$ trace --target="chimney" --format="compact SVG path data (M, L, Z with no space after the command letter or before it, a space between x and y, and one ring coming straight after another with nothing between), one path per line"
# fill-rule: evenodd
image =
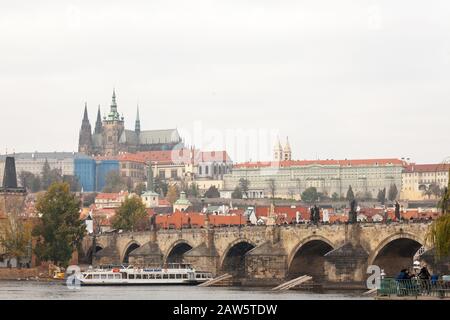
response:
M3 188L6 189L13 189L17 188L17 180L15 162L15 158L13 157L6 157L4 173L3 184Z

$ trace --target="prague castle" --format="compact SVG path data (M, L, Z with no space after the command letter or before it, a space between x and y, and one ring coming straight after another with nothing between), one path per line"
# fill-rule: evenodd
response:
M84 115L79 136L79 143L78 152L90 155L113 156L123 152L130 152L166 150L171 150L176 147L183 147L183 143L177 129L151 130L141 131L141 127L138 108L135 124L135 130L126 130L124 124L124 117L119 114L116 101L116 95L114 89L109 114L102 119L99 106L94 132L92 132L91 125L88 118L87 103L85 106Z

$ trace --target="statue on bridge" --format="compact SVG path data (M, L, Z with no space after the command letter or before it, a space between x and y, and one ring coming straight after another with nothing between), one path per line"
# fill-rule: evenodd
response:
M150 230L156 230L156 214L153 214L150 218Z
M395 208L395 217L397 222L401 221L400 209L400 205L398 201L396 201Z
M320 208L316 205L314 205L314 206L310 208L310 219L311 223L318 224L320 220Z
M357 210L356 212L357 203L355 199L354 199L350 202L350 206L349 217L348 222L351 224L357 223Z

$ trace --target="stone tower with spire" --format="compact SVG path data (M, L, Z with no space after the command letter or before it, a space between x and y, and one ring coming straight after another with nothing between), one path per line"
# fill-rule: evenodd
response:
M91 153L92 155L92 137L91 126L88 118L87 103L85 103L84 115L83 117L82 124L79 135L79 144L78 151L82 153L90 155Z
M97 119L96 120L95 129L94 133L97 134L101 134L102 132L102 121L101 117L100 104L98 107Z
M87 113L87 108L85 105L85 111L80 132L78 152L89 155L106 156L115 156L123 152L132 153L142 151L165 150L172 150L176 147L179 148L183 146L183 142L176 129L150 130L142 130L138 105L136 116L135 126L134 130L126 130L124 124L124 117L118 111L116 99L116 92L113 90L112 98L109 113L102 117L99 105L94 131L92 132Z
M119 115L117 108L115 89L114 91L113 89L112 100L109 114L104 118L103 123L102 137L103 147L103 154L107 156L117 155L119 151L119 140L124 130L124 118Z
M135 131L137 135L139 135L141 130L140 122L139 109L139 105L137 108L137 112L135 124Z
M273 160L277 162L280 161L282 161L283 153L283 149L279 139L278 137L278 140L276 144L275 143L274 151L274 155Z
M283 159L284 161L288 161L291 160L292 154L290 146L288 137L286 137L286 143L284 148L283 149Z

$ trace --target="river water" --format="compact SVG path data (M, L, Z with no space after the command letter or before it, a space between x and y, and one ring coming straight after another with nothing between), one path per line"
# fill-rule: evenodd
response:
M360 296L362 292L350 291L329 291L325 293L315 293L308 291L301 291L271 292L270 288L214 287L178 286L107 286L82 287L77 289L70 289L60 282L18 281L0 281L0 300L11 300L18 299L33 300L37 299L52 300L164 300L209 300L213 299L222 300L327 300L370 299L370 298Z

